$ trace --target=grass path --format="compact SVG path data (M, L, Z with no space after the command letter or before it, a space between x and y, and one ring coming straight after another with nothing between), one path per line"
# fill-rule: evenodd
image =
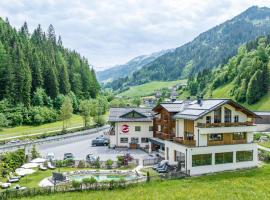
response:
M30 198L25 198L21 200L57 200L61 199L70 200L87 200L91 199L100 200L171 200L217 200L265 200L270 199L270 165L268 164L260 168L230 172L225 172L216 174L177 180L163 181L155 181L124 189L101 191L90 191L66 193L61 193L48 196L41 196Z

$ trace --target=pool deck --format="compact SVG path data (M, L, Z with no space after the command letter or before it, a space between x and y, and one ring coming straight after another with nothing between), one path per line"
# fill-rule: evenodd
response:
M114 174L118 175L131 173L138 174L142 177L144 175L139 171L144 167L140 165L135 168L136 169L130 170L76 170L72 172L65 172L62 174L67 175L72 175L89 174L93 173L106 174ZM51 180L52 177L49 177L45 178L38 184L40 188L41 187L50 187L54 186L53 182Z

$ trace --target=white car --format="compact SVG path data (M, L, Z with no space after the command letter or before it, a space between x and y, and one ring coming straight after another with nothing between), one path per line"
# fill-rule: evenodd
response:
M92 155L94 154L88 154L86 157L86 162L90 163L94 163L97 159L99 157Z
M47 154L46 159L49 160L55 160L55 154L51 152Z

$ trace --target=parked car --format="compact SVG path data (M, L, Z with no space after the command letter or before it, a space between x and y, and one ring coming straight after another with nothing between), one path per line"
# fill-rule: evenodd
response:
M74 159L74 155L71 153L65 153L64 156L64 160L71 159L73 160Z
M94 154L88 154L86 157L86 162L90 163L90 164L95 162L96 161L98 157L93 155Z
M92 146L108 146L109 144L109 140L106 138L98 138L100 139L96 139L92 140Z
M51 152L47 154L46 159L49 160L55 160L55 154Z

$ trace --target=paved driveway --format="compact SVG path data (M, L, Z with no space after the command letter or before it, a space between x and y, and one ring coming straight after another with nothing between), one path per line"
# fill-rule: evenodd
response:
M110 159L116 160L118 155L122 155L126 153L130 153L133 157L140 160L144 157L148 157L148 154L143 151L138 149L134 150L126 149L110 149L107 147L92 147L91 145L91 141L97 137L97 136L102 135L102 132L98 133L85 136L79 136L75 138L66 139L45 144L42 144L38 146L37 147L42 155L46 157L47 153L53 152L55 155L56 159L63 159L64 153L73 153L73 156L74 154L76 160L86 159L85 158L87 154L91 153L100 157L100 160L104 161Z

